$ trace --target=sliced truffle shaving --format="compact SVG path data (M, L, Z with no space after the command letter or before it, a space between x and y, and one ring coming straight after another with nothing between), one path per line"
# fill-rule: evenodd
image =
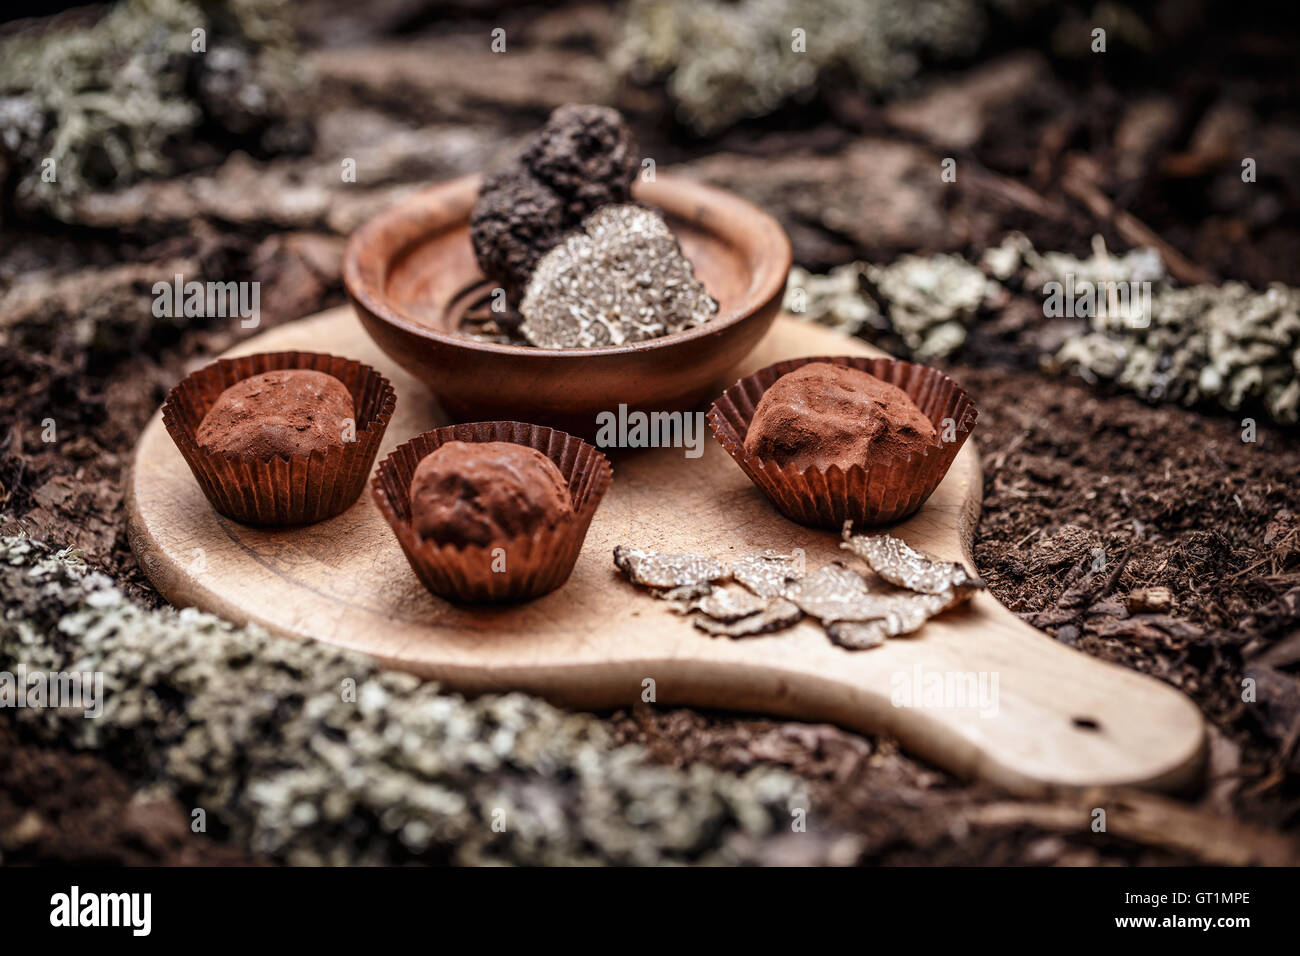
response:
M855 544L865 541L866 561L875 569L877 561L888 572L880 575L895 586L901 581L917 583L917 588L900 587L878 590L859 572L837 561L804 576L804 557L801 553L785 554L770 550L740 558L729 570L715 559L693 554L661 554L620 546L615 549L614 560L632 582L649 589L654 596L674 601L682 613L697 612L691 619L695 627L710 634L737 638L765 634L792 626L806 615L818 620L834 644L858 651L878 646L888 638L916 632L932 617L968 600L984 584L958 564L935 562L890 536L849 536L846 525L846 547L858 554ZM741 586L713 586L730 575ZM934 592L920 590L943 581L948 583Z
M614 549L614 563L626 574L632 583L644 587L664 589L674 589L692 586L710 585L714 581L727 577L728 571L721 563L709 557L685 553L662 553L648 552L620 545Z
M932 617L969 599L975 588L964 587L937 594L918 594L910 592L900 592L884 596L880 607L886 612L877 619L868 621L850 620L823 622L828 636L836 643L852 649L866 649L876 646L887 638L911 634L918 630Z
M974 587L951 588L938 594L920 594L907 590L873 591L861 575L839 563L831 563L804 579L790 591L789 598L810 616L816 617L827 625L839 622L883 622L887 636L909 633L917 629L930 617L969 598Z
M860 574L838 562L827 565L805 578L789 589L788 597L806 613L824 622L873 620L885 616L892 608L891 596L871 592Z
M912 633L920 628L927 620L947 607L952 601L952 593L933 595L921 595L909 592L890 594L885 614L874 624L882 629L884 636L890 637Z
M825 624L824 629L833 643L852 650L863 650L881 646L884 642L887 635L881 621L865 622L844 621Z
M797 623L803 615L799 608L788 600L776 598L764 610L731 623L717 621L705 616L697 616L692 620L696 628L716 636L726 636L735 638L760 635L783 629Z
M926 594L937 594L953 588L984 588L982 581L960 563L937 561L912 548L901 539L887 534L873 535L852 535L850 522L845 523L841 547L861 557L875 573L888 582L915 592Z
M720 622L731 623L758 613L769 607L771 601L742 588L722 586L715 589L709 594L695 602L693 607L706 616Z
M766 551L748 556L733 564L731 571L734 579L760 597L785 597L791 585L804 575L805 561L803 554L785 554L771 550Z
M672 602L677 602L680 610L684 613L693 609L694 603L708 596L712 591L712 584L706 583L687 584L667 589L650 589L655 597Z

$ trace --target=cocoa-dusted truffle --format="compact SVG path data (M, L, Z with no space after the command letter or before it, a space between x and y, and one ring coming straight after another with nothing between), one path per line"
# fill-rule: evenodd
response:
M632 134L615 109L586 105L566 105L555 110L545 126L513 161L485 179L470 219L472 245L480 268L489 278L501 284L512 304L518 302L538 260L586 217L605 204L628 202L639 164Z
M508 442L468 442L452 441L444 443L420 461L412 478L409 491L413 526L420 536L440 544L485 546L535 532L552 525L574 512L566 481L553 461L535 449Z
M853 465L865 466L880 459L915 455L938 443L934 426L904 391L859 369L825 363L809 363L781 377L767 389L757 406L744 443L746 453L785 466L792 465L802 471L810 468L827 469L834 465L845 471Z
M341 381L326 373L307 369L283 369L264 373L244 379L225 389L218 397L201 422L196 433L197 443L208 450L254 458L305 455L343 445L347 423L355 418L352 395Z

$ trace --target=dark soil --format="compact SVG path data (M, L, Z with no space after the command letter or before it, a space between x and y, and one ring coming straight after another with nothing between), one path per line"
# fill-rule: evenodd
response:
M1099 397L1083 386L1008 370L957 366L949 370L974 394L982 411L978 436L985 475L984 515L975 538L976 567L1000 601L1065 644L1162 679L1190 695L1217 729L1209 788L1191 801L1209 814L1229 809L1239 818L1293 833L1300 821L1295 715L1300 712L1298 617L1300 602L1300 448L1289 433L1266 428L1246 444L1236 423L1178 409L1154 408L1127 397ZM1136 847L1119 839L1100 845L1094 834L1052 835L1030 825L1014 836L1005 830L953 833L952 822L973 805L997 798L995 787L955 781L902 755L888 740L867 740L830 727L646 709L614 716L623 739L644 743L658 759L676 766L696 760L739 771L760 762L783 765L808 780L814 804L826 819L866 836L868 858L879 863L1018 864L1121 861L1154 864L1201 862L1198 856ZM1160 587L1171 590L1174 606L1162 614L1144 608L1134 593ZM1253 675L1261 688L1258 703L1243 703L1242 679ZM1093 571L1098 548L1107 555L1104 569Z
M1077 649L1146 672L1189 693L1213 725L1210 778L1203 792L1149 805L1168 827L1117 827L1109 836L1053 821L1054 805L1013 800L989 785L964 783L901 754L893 742L822 726L685 710L638 709L609 717L617 733L668 765L783 766L807 780L813 818L860 835L865 862L1058 864L1236 862L1206 836L1231 831L1236 846L1290 849L1300 828L1300 451L1295 434L1263 426L1252 444L1230 416L1153 406L1038 374L1035 355L1007 343L972 349L949 370L973 392L983 412L977 434L985 470L984 516L975 541L976 564L995 595L1028 621ZM1187 278L1294 282L1300 239L1300 143L1294 39L1271 23L1252 27L1231 4L1206 4L1196 43L1172 43L1106 70L1042 55L1046 41L1015 35L1037 64L1011 95L981 99L973 92L951 109L985 118L971 145L942 143L943 121L923 129L901 123L886 105L837 95L797 116L786 113L702 143L672 125L654 90L624 96L646 151L749 194L782 218L802 264L818 269L861 256L885 261L905 251L979 251L1012 229L1026 230L1039 248L1085 253L1094 233L1120 251L1138 242L1113 210L1126 209L1178 257ZM243 178L239 165L194 171L201 184L233 177L220 207L160 189L103 226L70 231L42 222L19 223L0 238L0 297L17 281L39 281L38 307L11 307L0 318L0 528L79 548L139 600L159 602L125 542L121 476L139 431L177 378L246 335L231 323L178 327L144 326L149 285L177 271L262 282L263 328L344 302L337 264L349 214L383 204L387 189L466 171L441 154L380 146L383 180L327 197L333 219L286 220L277 205L282 174L306 188L341 155L326 134L321 155ZM500 155L564 100L601 98L594 83L614 21L603 7L491 17L507 25L529 67L561 79L538 85L483 57L473 70L455 55L481 40L478 23L448 23L405 2L380 2L366 19L334 0L322 0L300 15L321 76L316 115L374 124L433 124L482 138ZM135 793L134 782L99 756L47 750L23 741L0 712L0 852L5 862L213 863L239 859L238 852L191 834L182 808ZM951 192L913 185L955 154L963 171ZM1237 156L1245 148L1261 159L1258 188L1242 192ZM406 28L422 30L415 58L385 45ZM968 70L1016 68L1014 44ZM41 441L44 421L58 424L58 444ZM1245 678L1254 681L1255 703L1242 700ZM96 332L88 341L76 329L89 317Z
M7 719L0 721L0 837L0 864L25 865L55 862L77 865L228 865L248 862L244 854L194 833L187 813L174 801L137 792L129 780L97 755L62 751L23 743Z
M975 542L976 563L992 590L1011 609L1072 647L1160 678L1190 695L1222 733L1241 748L1239 808L1252 819L1294 828L1300 804L1293 724L1282 718L1300 706L1300 681L1286 669L1291 666L1300 592L1300 448L1292 434L1265 427L1248 443L1238 423L1178 409L1151 407L1131 398L1100 398L1083 387L988 369L960 369L956 372L980 399L986 509ZM1255 703L1243 702L1243 678L1252 676L1272 689ZM1166 609L1150 598L1156 588L1168 589L1173 605Z

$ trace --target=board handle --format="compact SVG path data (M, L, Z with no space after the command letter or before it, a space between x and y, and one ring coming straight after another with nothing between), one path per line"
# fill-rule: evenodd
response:
M954 707L951 687L936 693L935 674L944 677L943 665L932 661L910 675L890 678L892 691L901 685L920 697L921 720L901 720L891 729L907 747L965 775L991 780L1021 794L1057 787L1128 786L1176 792L1195 786L1203 772L1207 747L1203 716L1187 696L1159 680L1068 648L1020 619L986 592L980 592L966 610L929 622L927 639L955 650L951 663L964 687L976 689L976 707ZM940 706L926 707L927 681ZM979 646L950 648L958 640ZM891 692L891 708L897 707L897 694Z
M906 751L967 779L986 779L1016 794L1038 797L1058 788L1131 787L1164 791L1190 790L1203 775L1206 751L1205 721L1192 701L1175 689L1155 679L1068 648L1020 620L987 592L978 592L968 605L931 619L915 637L893 638L880 648L853 652L831 645L819 627L805 623L787 636L717 645L713 658L642 661L616 678L608 664L602 671L605 689L638 687L643 674L657 677L659 705L711 707L831 722L859 732L894 736ZM563 702L586 707L619 706L608 694L592 694L594 681L586 693L561 692ZM523 681L544 694L557 690L534 673Z

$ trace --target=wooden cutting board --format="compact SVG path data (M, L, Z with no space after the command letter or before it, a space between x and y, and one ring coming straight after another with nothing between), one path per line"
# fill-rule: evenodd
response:
M837 723L855 730L892 733L910 751L962 776L984 777L1017 792L1038 793L1048 786L1133 785L1172 790L1194 783L1202 768L1206 735L1199 712L1186 697L1158 681L1071 650L1020 621L985 591L965 607L931 620L915 635L857 653L834 646L813 621L776 634L740 640L708 637L663 603L633 588L615 569L610 555L615 545L709 554L725 560L766 548L806 550L809 571L844 555L835 534L794 525L775 511L709 434L699 459L672 448L613 453L614 483L596 515L574 574L562 589L526 605L492 609L458 607L430 595L419 584L367 492L346 514L311 527L258 531L214 513L156 415L140 438L130 480L129 517L132 548L166 599L285 634L353 649L467 692L522 690L574 707L602 709L634 705L652 688L656 703L730 709ZM374 347L348 307L268 330L229 354L295 349L331 352L368 362L393 380L399 402L380 454L421 431L446 423L427 391ZM923 510L892 531L932 556L973 564L968 548L981 503L981 472L972 439ZM867 345L826 329L781 317L736 377L781 359L818 354L874 354ZM961 696L956 685L976 689L983 681L984 697Z

